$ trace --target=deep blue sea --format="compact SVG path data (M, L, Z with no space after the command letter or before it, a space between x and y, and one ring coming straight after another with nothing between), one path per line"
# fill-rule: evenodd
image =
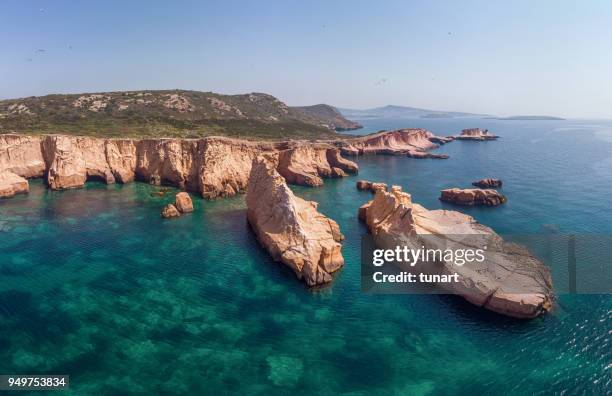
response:
M32 181L30 194L0 201L0 374L70 374L71 395L228 394L433 395L612 394L612 296L559 294L559 302L552 313L530 321L519 321L484 312L450 295L371 295L360 292L360 238L367 230L357 221L357 208L372 196L356 190L355 183L360 178L400 185L425 207L461 210L503 234L538 234L551 229L561 233L612 235L612 121L511 121L468 119L412 120L360 120L367 128L356 133L403 127L424 127L440 135L456 134L465 127L485 127L502 137L494 142L455 141L437 150L450 155L448 160L423 160L389 156L359 157L360 175L326 181L323 188L293 187L297 195L319 202L319 210L338 222L346 238L342 250L347 263L330 287L310 291L287 269L272 261L247 226L244 195L210 202L194 197L195 213L173 220L161 220L159 212L172 197L150 197L155 187L140 183L110 186L90 182L84 189L59 192L48 191L41 181ZM438 202L440 188L469 187L471 182L482 177L501 177L508 203L496 208L456 208ZM609 269L610 257L598 258Z

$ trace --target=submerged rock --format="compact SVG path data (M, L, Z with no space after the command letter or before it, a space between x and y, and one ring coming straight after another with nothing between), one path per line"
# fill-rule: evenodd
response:
M316 202L304 200L294 195L284 179L276 170L276 158L271 156L259 156L253 162L247 192L247 218L259 241L271 255L274 260L279 261L291 268L299 279L303 280L307 285L312 286L328 283L332 280L331 274L344 265L340 241L344 239L337 223L318 212Z
M0 198L6 198L14 196L16 194L25 193L29 193L29 184L27 180L11 172L7 171L0 171Z
M180 211L177 209L175 205L171 204L167 204L163 209L161 215L164 218L171 218L180 217L181 215Z
M441 193L440 200L446 202L452 203L457 205L472 206L476 205L481 206L497 206L504 203L508 200L504 195L493 189L465 189L453 188L442 190Z
M387 249L408 245L429 248L451 247L455 249L478 248L486 248L485 260L481 262L473 261L460 266L442 258L438 261L427 263L427 270L433 273L445 275L458 274L459 283L442 283L437 285L444 290L460 296L472 303L498 313L517 318L532 318L551 310L553 302L552 282L549 269L526 249L518 245L506 242L490 228L480 224L472 217L455 211L439 210L429 210L413 202L410 195L402 191L400 187L393 186L391 192L377 191L374 199L359 209L359 216L366 224L373 237L377 247Z
M502 180L498 179L488 178L484 178L486 179L481 179L474 182L471 184L473 185L480 188L498 188L502 187Z
M193 212L193 205L192 200L188 193L186 192L180 192L176 194L175 200L175 204L174 206L183 214L191 212Z

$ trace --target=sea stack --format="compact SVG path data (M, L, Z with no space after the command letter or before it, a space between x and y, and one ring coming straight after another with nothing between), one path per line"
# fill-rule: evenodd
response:
M453 188L449 189L445 189L441 191L440 199L441 201L465 206L497 206L507 202L507 198L504 195L493 189L466 189Z
M317 202L304 200L294 195L284 179L276 169L278 157L274 155L264 155L254 159L250 174L247 192L247 219L258 239L275 261L279 261L292 269L298 278L302 280L309 286L321 285L332 281L332 274L344 265L340 242L344 239L337 223L317 211Z
M455 211L439 210L429 210L413 202L410 195L402 191L400 187L394 185L389 193L378 189L373 200L359 208L359 216L366 224L378 248L389 249L408 245L436 249L452 247L455 251L468 248L486 248L485 261L474 261L459 265L445 258L425 263L429 272L445 275L458 274L459 282L437 284L442 290L461 296L473 304L504 315L517 318L533 318L551 310L553 303L552 283L549 269L526 249L518 245L506 242L490 228L478 223L473 217Z

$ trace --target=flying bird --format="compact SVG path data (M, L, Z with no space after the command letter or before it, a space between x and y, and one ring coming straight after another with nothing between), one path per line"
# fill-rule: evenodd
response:
M382 78L376 82L375 85L379 86L384 84L388 81L387 80L386 78Z

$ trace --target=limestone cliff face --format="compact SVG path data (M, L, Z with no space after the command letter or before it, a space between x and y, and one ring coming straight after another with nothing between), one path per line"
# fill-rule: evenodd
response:
M0 170L8 170L24 178L41 177L44 175L46 167L41 148L42 141L40 137L36 137L16 135L0 135Z
M533 318L552 309L553 296L552 285L549 269L526 249L518 245L507 243L491 229L478 223L470 216L455 211L437 210L428 210L418 204L412 203L410 195L401 191L400 187L394 186L389 193L381 189L377 190L374 199L361 207L359 215L371 232L378 247L388 249L404 245L437 249L470 249L487 247L484 262L465 263L461 266L442 260L425 264L428 272L449 275L458 273L460 282L440 284L441 288L461 296L471 303L502 314L519 318Z
M344 262L341 252L340 242L343 238L337 223L318 212L316 202L306 201L294 195L284 178L276 171L278 156L260 156L253 161L247 191L247 215L249 223L262 244L276 261L280 261L292 269L298 278L303 280L307 285L312 286L328 283L332 280L331 274L343 266Z
M341 177L357 171L357 165L341 157L337 148L327 143L291 142L260 143L228 138L178 139L104 139L58 135L31 137L15 135L0 135L0 171L10 171L22 177L45 177L48 185L52 189L80 188L88 180L101 180L107 183L127 183L136 179L154 184L170 185L196 192L208 199L234 195L246 191L253 158L263 153L274 153L283 158L281 171L291 184L320 185L323 177Z

